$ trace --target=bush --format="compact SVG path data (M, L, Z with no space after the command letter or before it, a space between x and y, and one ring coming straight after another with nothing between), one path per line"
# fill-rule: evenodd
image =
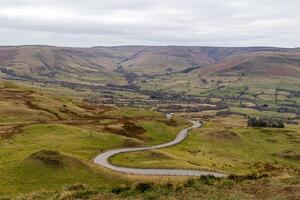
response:
M154 184L150 182L151 183L140 183L136 184L135 189L140 192L145 192L151 190L153 188Z
M248 119L248 126L251 127L265 127L280 128L284 128L284 124L282 120L277 119L273 119L261 118L258 119L254 117L252 117Z
M111 192L115 194L121 194L121 193L129 191L131 188L128 186L119 186L121 187L116 187L112 188Z
M221 179L214 176L208 175L210 176L201 176L199 180L200 182L206 185L213 185L214 182L219 180Z
M195 179L194 178L190 178L184 183L184 187L190 187L195 184Z
M228 177L229 180L239 181L250 180L256 180L267 177L267 175L265 174L258 175L256 174L250 174L241 176L232 174L231 173Z

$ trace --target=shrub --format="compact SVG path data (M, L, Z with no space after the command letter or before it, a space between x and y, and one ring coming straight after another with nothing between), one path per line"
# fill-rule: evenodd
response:
M190 178L184 183L184 187L190 187L195 184L195 179L194 178Z
M148 191L152 189L154 185L151 181L150 183L140 183L136 184L135 189L140 192L144 192Z
M284 124L282 120L276 119L260 118L258 119L254 117L252 117L248 119L248 126L251 127L265 127L280 128L284 128Z
M120 194L124 192L126 192L130 190L130 187L128 186L119 186L121 187L116 187L112 188L111 192L115 194Z
M213 176L209 175L210 176L201 176L199 180L201 183L208 185L213 185L214 182L220 179Z

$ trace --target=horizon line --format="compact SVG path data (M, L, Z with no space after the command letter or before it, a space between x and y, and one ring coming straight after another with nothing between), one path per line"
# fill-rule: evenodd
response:
M124 47L200 47L219 48L269 48L288 49L296 49L300 48L300 47L291 47L273 46L260 45L246 46L223 46L211 45L213 46L205 45L159 45L154 45L140 44L136 44L116 45L106 45L86 46L67 46L69 45L63 46L57 45L37 44L26 44L22 45L0 45L0 47L49 47L68 48L98 48L96 47L105 48Z

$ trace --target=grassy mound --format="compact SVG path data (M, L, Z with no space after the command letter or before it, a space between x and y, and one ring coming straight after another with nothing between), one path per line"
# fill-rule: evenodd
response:
M67 156L63 154L58 151L46 150L44 150L44 149L30 155L26 160L28 162L38 162L44 165L53 167L62 168L66 166L74 165L83 165L83 163L78 159L71 157Z
M106 173L88 162L82 160L77 157L67 155L59 151L55 151L43 149L31 154L17 165L11 166L3 176L5 176L5 182L0 181L1 185L0 196L3 194L12 194L16 195L21 193L26 194L35 191L39 191L45 189L50 191L54 191L66 185L73 185L78 183L87 184L96 187L105 187L108 183L113 185L125 181L122 177L117 178L115 174L110 173ZM12 185L2 185L6 182L15 183ZM40 200L45 198L36 198Z
M142 127L137 126L133 123L128 121L123 122L123 125L112 125L106 126L104 130L111 133L128 137L133 138L139 139L140 140L147 141L149 138L148 139L146 135L144 135L145 131Z

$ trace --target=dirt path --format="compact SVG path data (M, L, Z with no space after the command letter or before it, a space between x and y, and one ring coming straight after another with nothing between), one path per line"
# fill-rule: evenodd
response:
M112 165L108 160L111 157L118 154L123 153L133 152L140 151L163 148L172 146L177 144L183 141L188 135L189 129L197 128L201 127L201 123L194 121L189 121L194 124L191 127L181 130L173 141L166 143L154 146L147 147L127 148L112 150L107 151L97 156L94 160L95 163L102 166L110 169L115 171L129 174L146 175L159 175L182 176L204 176L211 175L217 177L226 177L227 174L219 172L206 171L202 170L198 170L176 169L156 169L148 168L150 169L135 168L121 167Z

